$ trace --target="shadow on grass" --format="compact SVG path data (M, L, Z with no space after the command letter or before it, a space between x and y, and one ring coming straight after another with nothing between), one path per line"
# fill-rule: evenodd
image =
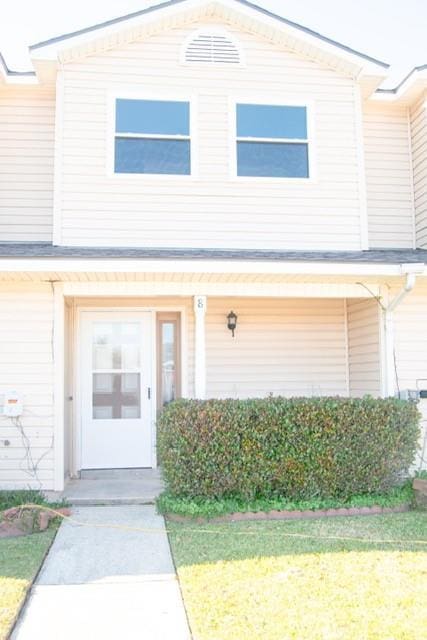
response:
M419 512L411 512L402 514L296 521L271 521L239 522L221 525L205 525L168 523L168 529L175 560L177 567L199 564L288 555L340 553L355 551L405 551L427 553L427 513Z

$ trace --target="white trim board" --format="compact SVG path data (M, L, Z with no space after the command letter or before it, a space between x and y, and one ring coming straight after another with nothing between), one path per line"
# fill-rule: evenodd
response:
M310 275L347 275L400 276L405 273L405 268L414 265L366 263L326 262L295 262L231 260L199 260L195 259L175 260L164 259L154 260L144 260L113 258L115 259L49 258L0 258L0 272L17 273L21 272L46 273L58 272L77 273L175 273L250 274L287 274ZM423 264L416 265L424 268L424 275L427 275L427 267Z

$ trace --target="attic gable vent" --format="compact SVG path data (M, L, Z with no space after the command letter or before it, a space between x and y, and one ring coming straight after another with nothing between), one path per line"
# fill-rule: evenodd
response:
M241 64L241 53L238 46L230 36L226 32L199 31L193 35L185 42L183 53L183 62L188 63L225 64Z

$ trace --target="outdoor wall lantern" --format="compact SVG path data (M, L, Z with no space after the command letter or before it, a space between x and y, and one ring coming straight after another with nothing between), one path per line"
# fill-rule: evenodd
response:
M237 324L237 315L232 311L228 314L227 318L228 322L227 325L228 329L232 332L232 337L234 338L236 326Z

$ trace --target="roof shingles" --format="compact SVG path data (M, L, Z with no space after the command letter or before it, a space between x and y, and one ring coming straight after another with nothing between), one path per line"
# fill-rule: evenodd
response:
M403 264L416 263L427 263L427 250L419 249L399 249L352 251L306 251L238 249L168 248L118 247L78 247L53 245L48 243L2 243L0 247L0 261L6 259L112 259L165 260L212 260L290 262L349 263Z

